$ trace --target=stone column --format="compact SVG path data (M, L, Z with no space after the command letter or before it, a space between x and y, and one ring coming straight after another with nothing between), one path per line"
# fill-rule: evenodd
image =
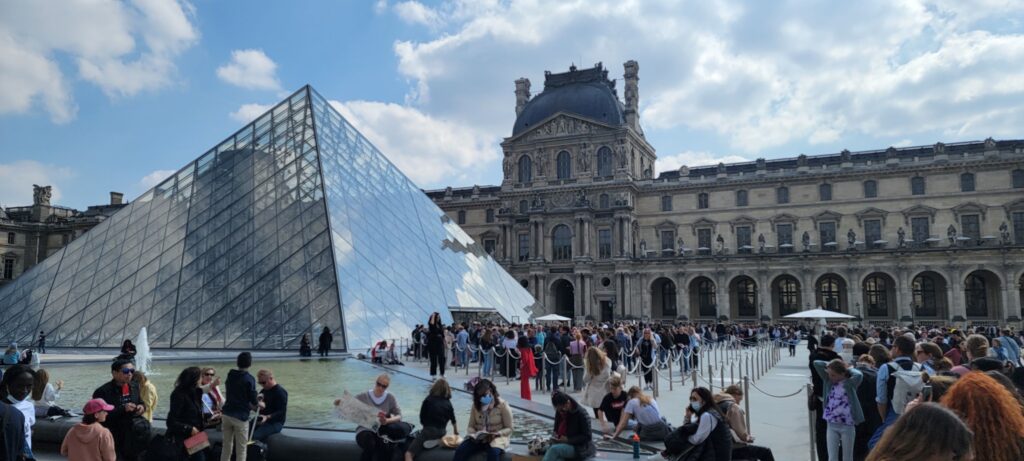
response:
M730 315L730 294L727 279L728 281L728 275L718 277L716 281L716 318L725 315ZM730 320L734 320L731 316L730 316Z
M958 315L966 318L966 309L962 286L961 273L959 268L949 270L950 278L947 285L948 289L947 293L951 318Z
M680 272L674 278L674 282L676 285L676 300L677 316L684 315L688 318L693 318L689 309L688 292L684 289L685 273Z
M575 274L574 293L574 317L578 316L583 315L583 306L582 299L585 294L583 287L582 278L582 274Z
M896 300L897 300L896 317L897 321L904 316L910 316L915 319L916 313L912 313L913 308L910 304L911 300L910 283L907 279L908 275L908 271L904 269L896 271L897 275L896 282Z

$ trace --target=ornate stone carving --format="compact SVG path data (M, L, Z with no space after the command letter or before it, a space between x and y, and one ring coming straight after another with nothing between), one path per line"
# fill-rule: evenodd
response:
M507 179L512 179L513 170L514 166L514 163L510 155L506 155L504 159L503 164L504 177Z
M589 171L590 167L590 155L588 147L586 143L581 143L581 144L577 152L577 168L580 173Z
M848 243L851 247L855 245L856 241L856 234L852 228L851 227L848 231L847 236Z
M33 204L36 205L49 206L52 195L52 187L48 185L46 186L40 186L33 184Z
M947 238L951 246L955 245L957 236L957 230L951 223L947 229Z
M542 149L538 149L536 155L535 154L537 169L537 177L544 177L548 169L548 156Z
M804 231L801 238L802 247L804 252L809 252L810 250L810 244L811 244L809 232L808 231Z
M720 255L725 255L725 242L724 238L722 234L718 234L716 240L716 253Z
M604 128L589 122L572 117L561 115L551 120L536 128L527 134L524 139L528 141L553 137L560 136L580 134L588 134L606 130Z
M618 158L618 164L620 169L626 169L628 164L627 153L627 148L626 144L623 140L618 147L616 154Z
M897 231L898 244L898 248L906 248L906 233L903 227L901 225Z
M1007 222L1003 221L999 227L1000 237L1001 243L1004 245L1009 245L1011 242L1011 238L1009 228Z

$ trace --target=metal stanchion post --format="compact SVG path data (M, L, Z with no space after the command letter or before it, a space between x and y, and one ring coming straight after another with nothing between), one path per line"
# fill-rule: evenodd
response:
M747 377L743 377L743 389L745 398L743 399L745 408L745 417L747 428L750 428L750 407L749 378Z
M507 386L510 382L511 369L510 366L510 350L506 348L505 354L506 368L505 372L506 380L506 384Z
M668 361L668 375L669 379L668 380L670 388L670 393L673 389L672 370L672 364L673 360L670 358Z
M735 380L735 364L734 362L730 362L730 381L733 385L736 381Z
M654 367L653 374L654 379L653 388L653 394L655 398L659 397L660 372L660 368L656 362L651 365Z
M811 461L815 461L816 455L815 431L814 429L815 425L814 412L809 410L808 415L809 428L808 432L810 437L809 449L810 455L808 459ZM807 395L809 399L812 398L813 389L811 384L809 382L806 386Z
M692 386L693 388L698 387L697 381L698 383L697 376L698 372L697 372L696 368L695 368L691 370L691 378Z
M724 369L724 364L720 364L720 374L719 372L720 378L720 386L723 390L725 386L724 383L724 374L725 376Z
M477 376L482 378L483 376L482 371L482 367L485 359L484 354L486 353L484 352L481 347L480 354L480 355L478 359L478 374Z

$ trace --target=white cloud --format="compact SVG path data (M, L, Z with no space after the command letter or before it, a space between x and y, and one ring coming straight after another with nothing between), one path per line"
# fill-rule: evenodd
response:
M220 67L216 71L219 78L227 83L247 89L268 90L280 90L281 86L276 76L277 64L266 55L262 50L255 49L233 50L230 62Z
M445 28L426 40L405 40L394 43L399 72L410 81L405 100L427 114L468 125L482 132L508 134L513 120L512 80L524 76L532 78L535 95L542 86L542 70L563 71L570 61L582 66L604 60L612 78L622 74L621 63L631 58L640 61L641 120L650 135L681 131L708 138L717 138L730 149L752 157L776 146L840 144L852 138L917 139L941 134L949 140L1018 136L1024 119L1024 80L1011 77L1024 73L1024 7L1020 2L986 0L984 6L944 0L867 1L846 4L789 2L589 0L556 2L477 2L454 0L429 10ZM404 20L427 16L414 16L411 11L392 10ZM481 56L492 57L484 67L479 64Z
M656 161L656 174L662 172L675 170L684 165L691 167L714 165L721 163L734 163L751 161L747 158L742 156L732 154L718 155L710 152L700 151L685 151L673 155L659 156Z
M246 124L252 121L273 107L273 105L267 104L250 103L243 105L236 111L229 114L230 119Z
M440 26L442 21L440 13L434 9L428 7L417 1L403 1L394 5L393 9L400 19L409 24L417 24L432 27Z
M437 187L452 181L467 182L479 177L498 161L500 150L496 143L496 139L458 123L432 117L414 108L397 104L368 101L351 101L345 102L331 101L332 105L351 123L420 187Z
M51 204L59 205L62 197L60 182L73 178L74 174L69 168L46 164L32 160L19 160L9 163L0 163L0 200L3 207L32 205L33 201L33 185L52 186Z
M154 170L139 180L138 184L143 191L148 190L154 187L178 171L176 170Z
M24 113L30 110L38 98L54 122L63 123L74 118L76 110L66 77L58 65L57 56L65 57L77 67L79 78L97 86L109 97L130 96L142 91L165 87L177 81L174 59L198 40L198 33L190 20L194 10L186 0L137 0L122 2L97 2L85 0L72 0L63 2L6 2L0 20L0 113Z

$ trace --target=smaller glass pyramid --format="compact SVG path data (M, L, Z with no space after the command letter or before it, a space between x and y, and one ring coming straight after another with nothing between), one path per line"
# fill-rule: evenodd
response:
M450 308L491 308L507 320L531 318L533 298L315 91L306 86L99 225L0 290L0 337L30 343L38 331L45 331L52 347L116 347L146 326L152 348L295 349L302 335L309 332L314 340L324 325L335 331L335 346L360 351L383 339L407 338L415 324L423 323L434 310L450 323Z

